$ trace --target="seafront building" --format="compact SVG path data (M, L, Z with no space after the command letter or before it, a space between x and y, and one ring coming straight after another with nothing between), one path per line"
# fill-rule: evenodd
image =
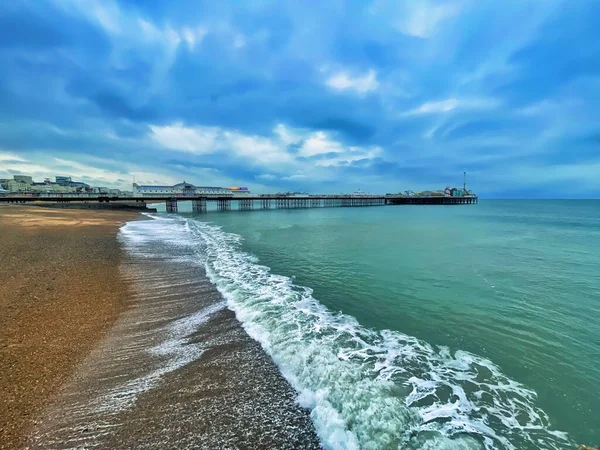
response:
M163 185L141 185L133 183L133 191L127 191L99 186L91 186L87 183L76 181L67 176L56 176L54 182L47 178L42 182L35 182L31 176L23 175L14 175L12 179L0 179L0 188L4 196L11 194L37 195L46 196L56 194L71 194L87 196L92 195L115 197L140 197L188 195L192 196L199 195L246 195L250 193L249 188L234 186L230 187L196 186L185 181L171 186Z
M72 177L59 176L55 176L55 184L63 187L74 188L77 192L77 189L84 190L89 190L91 185L82 182L78 182L72 181Z
M17 192L15 193L28 192L31 185L26 183L26 182L14 179L8 179L6 180L2 180L1 187L6 190L10 192Z
M0 192L5 196L12 194L46 197L56 196L91 197L91 196L128 198L135 197L179 197L183 196L196 197L209 197L213 196L228 197L247 197L251 191L246 187L234 186L230 187L198 186L185 181L172 185L143 185L133 182L132 191L122 191L114 188L91 186L83 182L73 181L71 177L63 176L56 176L54 182L47 178L42 182L35 182L31 176L23 175L14 175L12 179L0 179ZM446 187L442 190L429 190L418 192L408 191L396 194L385 194L389 196L399 195L403 197L430 198L446 197L465 198L476 198L475 194L466 188L466 172L462 189ZM262 194L259 196L265 198L274 197L296 198L300 199L316 197L306 192L280 192L272 194ZM368 197L373 195L359 190L349 195L353 197Z
M142 197L146 196L150 197L161 196L167 196L171 195L175 196L182 195L187 195L191 196L200 195L242 195L249 194L250 192L247 187L239 187L235 186L227 188L223 187L218 187L196 186L185 181L171 186L159 185L138 185L137 183L133 183L133 197Z
M0 187L4 192L5 196L7 193L24 194L66 194L105 193L117 196L124 195L119 189L112 189L100 187L92 187L88 184L83 182L73 181L71 177L61 176L56 176L54 182L47 178L42 182L35 182L31 176L21 175L14 175L12 179L0 179Z
M0 188L12 193L41 193L45 192L50 193L71 193L80 192L89 188L89 185L79 182L72 182L69 177L56 177L57 181L53 182L49 179L46 179L42 182L35 182L31 176L21 175L14 175L12 179L0 179Z
M33 180L31 176L19 175L14 175L13 177L15 181L20 182L31 185L32 183L33 185Z

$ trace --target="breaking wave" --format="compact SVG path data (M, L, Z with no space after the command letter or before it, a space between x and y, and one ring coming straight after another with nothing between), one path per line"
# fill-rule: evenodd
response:
M310 288L295 285L290 278L271 273L270 268L260 264L257 258L241 250L241 237L204 222L177 216L171 220L194 237L199 249L198 264L204 264L210 280L215 284L250 336L258 341L279 367L281 372L297 391L299 403L311 410L311 415L325 449L379 449L386 448L421 449L563 449L572 445L569 435L550 428L548 416L536 404L536 392L507 377L492 361L470 353L432 345L397 331L365 329L351 316L329 310L315 299Z

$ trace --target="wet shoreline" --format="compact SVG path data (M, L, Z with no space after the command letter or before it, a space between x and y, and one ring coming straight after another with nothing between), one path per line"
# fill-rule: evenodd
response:
M115 326L100 344L86 359L70 382L64 386L54 404L47 408L30 438L30 448L58 448L82 446L105 448L129 447L144 448L161 448L167 445L179 448L321 448L308 411L296 403L297 394L282 376L274 363L257 342L249 337L205 274L202 265L193 262L198 256L196 249L153 240L142 240L134 233L120 241L130 250L120 265L122 276L132 287L132 307L120 316Z

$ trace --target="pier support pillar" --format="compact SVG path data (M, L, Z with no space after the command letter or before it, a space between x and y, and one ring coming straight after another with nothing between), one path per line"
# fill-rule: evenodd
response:
M217 210L222 211L229 211L231 208L231 200L227 199L221 199L217 200Z
M176 198L166 199L166 211L169 213L176 213L178 210L178 205L177 200Z
M197 200L192 200L192 208L193 212L199 213L203 213L207 212L207 207L206 200L204 199L201 199Z
M240 200L239 201L239 209L242 210L252 210L254 206L253 201L254 200L242 199Z

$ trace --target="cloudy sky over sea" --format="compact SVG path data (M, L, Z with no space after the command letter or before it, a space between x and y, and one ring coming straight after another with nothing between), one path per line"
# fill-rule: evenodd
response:
M387 192L441 188L461 184L463 169L468 172L470 187L486 197L596 197L600 195L600 4L597 0L413 1L204 1L170 2L154 0L27 0L0 3L0 178L24 172L38 179L62 174L97 185L129 188L134 175L139 183L171 184L183 180L201 185L245 185L256 191L288 189L316 192L364 191Z

